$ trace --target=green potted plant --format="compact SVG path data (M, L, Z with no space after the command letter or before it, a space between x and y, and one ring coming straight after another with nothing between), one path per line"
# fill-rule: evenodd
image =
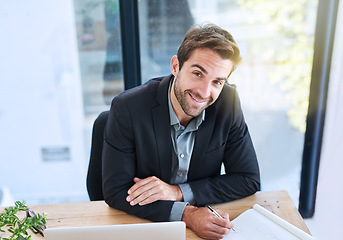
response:
M23 240L27 240L31 239L31 235L27 232L30 231L33 233L38 233L42 235L45 228L46 220L46 213L40 214L36 214L30 209L25 205L25 201L16 201L14 206L9 207L5 208L3 213L0 213L0 239L7 240L18 239ZM22 212L26 213L26 217L20 218L16 216ZM1 237L1 233L5 233L3 232L8 232L10 236L6 237Z

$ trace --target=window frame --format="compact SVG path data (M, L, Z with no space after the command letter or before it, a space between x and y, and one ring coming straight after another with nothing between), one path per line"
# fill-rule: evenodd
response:
M311 218L314 213L319 169L324 126L326 110L326 106L330 73L333 46L334 42L336 21L337 21L337 12L339 0L319 0L318 5L315 35L314 52L310 87L309 104L307 116L303 153L301 179L299 201L299 211L303 218Z

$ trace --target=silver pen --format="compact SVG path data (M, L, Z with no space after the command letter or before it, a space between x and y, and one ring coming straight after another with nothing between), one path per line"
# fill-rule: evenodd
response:
M223 218L219 213L214 210L211 206L207 205L207 208L214 214L218 217ZM232 229L235 233L235 229L233 228Z

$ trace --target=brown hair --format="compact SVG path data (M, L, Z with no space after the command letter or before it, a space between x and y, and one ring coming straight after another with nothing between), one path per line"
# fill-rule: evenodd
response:
M179 61L179 68L180 70L184 63L188 60L195 49L202 48L207 48L214 51L220 55L224 59L230 59L233 63L233 68L231 72L233 72L241 61L240 51L232 35L227 31L214 24L207 24L202 26L196 25L189 29L186 34L183 41L178 50L177 56Z

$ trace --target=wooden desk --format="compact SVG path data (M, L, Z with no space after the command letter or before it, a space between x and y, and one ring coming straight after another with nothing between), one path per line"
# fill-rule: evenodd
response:
M101 225L128 224L133 223L145 223L150 221L130 215L118 210L110 208L104 201L92 201L94 202L71 203L67 203L31 206L29 207L37 213L47 213L47 228L64 227L90 226ZM310 232L301 216L295 207L287 192L285 191L274 191L272 192L259 192L249 197L227 203L214 205L214 207L228 212L231 220L235 218L244 211L252 207L256 202L297 227L310 234ZM187 228L187 240L199 239L194 232ZM34 235L31 239L42 239L44 238L38 235ZM4 209L0 209L1 213Z

